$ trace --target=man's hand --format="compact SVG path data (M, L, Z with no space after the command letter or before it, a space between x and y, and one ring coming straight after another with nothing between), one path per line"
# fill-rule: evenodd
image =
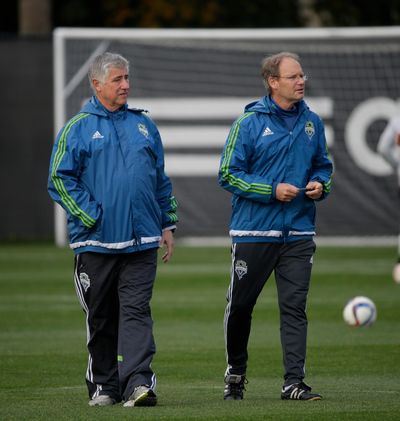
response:
M166 263L169 261L172 256L174 247L174 243L173 232L170 230L164 230L162 234L162 237L159 243L160 247L166 246L166 252L163 254L162 259L163 262Z
M279 183L276 188L276 194L275 192L276 198L277 200L285 202L289 202L293 200L296 197L300 190L296 187L290 184L286 183Z
M312 181L307 184L306 189L305 195L311 199L319 199L322 195L323 191L323 187L322 183L316 181Z

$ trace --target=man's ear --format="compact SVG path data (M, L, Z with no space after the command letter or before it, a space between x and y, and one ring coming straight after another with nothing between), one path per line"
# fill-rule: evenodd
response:
M93 86L96 91L96 92L100 92L101 90L101 82L99 80L95 79L94 80L93 78L92 83Z
M270 76L266 82L266 84L268 84L272 89L276 89L277 87L278 81L276 77L272 77Z

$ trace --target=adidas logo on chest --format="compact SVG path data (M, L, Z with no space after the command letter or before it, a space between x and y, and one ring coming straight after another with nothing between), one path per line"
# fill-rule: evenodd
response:
M101 139L105 137L98 131L95 131L93 135L92 134L92 139Z
M264 131L262 135L263 137L265 136L269 136L274 134L274 132L267 126Z

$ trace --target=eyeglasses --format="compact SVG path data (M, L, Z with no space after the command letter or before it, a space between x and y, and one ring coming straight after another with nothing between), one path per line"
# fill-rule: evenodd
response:
M273 77L279 78L286 79L290 81L291 82L296 82L298 80L303 81L307 81L309 79L307 75L294 75L292 76L275 76Z

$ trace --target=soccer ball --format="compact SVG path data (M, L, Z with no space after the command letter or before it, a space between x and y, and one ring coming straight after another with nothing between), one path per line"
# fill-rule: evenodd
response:
M345 322L349 325L355 327L368 326L372 324L376 320L377 314L376 307L373 301L367 297L361 296L356 296L347 302L344 308L343 313L343 317Z
M394 266L393 271L393 279L395 283L400 284L400 263L398 263Z

